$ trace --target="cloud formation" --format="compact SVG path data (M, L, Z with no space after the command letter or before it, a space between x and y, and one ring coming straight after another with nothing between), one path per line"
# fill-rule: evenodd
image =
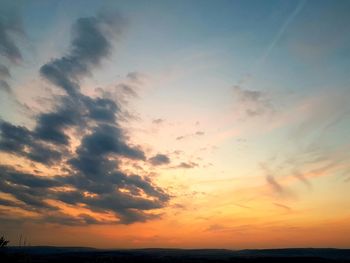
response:
M283 187L280 185L272 175L266 175L266 180L273 189L275 191L279 193L283 193L284 191Z
M194 168L198 166L198 164L193 162L181 162L181 163L174 167L172 168L179 168L186 169L190 169Z
M24 32L21 19L16 9L10 5L2 5L0 12L0 57L2 61L0 64L0 89L8 93L11 93L11 89L10 87L9 80L11 77L10 70L10 66L15 65L22 61L22 54L18 45L18 37L24 36Z
M90 70L100 64L101 60L110 54L112 46L108 38L112 35L120 35L123 28L124 22L120 15L116 14L104 14L94 17L79 18L73 26L72 32L73 36L69 54L60 58L55 59L41 67L40 72L49 81L65 90L70 96L78 96L79 86L77 82L79 77L90 74Z
M154 124L159 124L159 125L163 123L164 123L165 120L161 118L156 118L158 119L153 119L152 122Z
M176 140L182 140L193 137L197 136L201 136L205 135L205 132L203 131L197 131L191 134L183 135L176 137Z
M234 94L235 106L237 111L244 116L250 117L254 117L263 115L267 113L272 112L272 106L270 102L264 92L260 91L245 89L237 85L233 89Z
M170 158L166 155L162 154L158 154L154 156L149 159L149 160L152 165L157 165L155 166L160 165L169 164L170 162Z
M103 97L92 97L82 94L80 90L80 79L91 74L92 70L100 65L103 59L111 53L113 40L119 38L124 26L124 20L117 14L102 14L97 16L78 19L73 27L70 50L66 56L52 60L40 68L41 77L64 91L65 95L56 98L57 103L52 111L39 113L35 118L35 127L31 129L4 121L0 121L0 151L13 156L24 158L32 162L34 166L38 163L45 165L47 169L60 167L61 174L51 175L40 175L34 172L26 172L11 166L0 165L0 191L12 198L1 198L0 205L14 207L29 211L34 211L37 215L30 219L34 222L42 222L72 225L118 223L127 224L149 220L160 216L154 210L162 208L166 205L170 198L166 191L156 186L149 178L134 174L127 174L119 168L119 159L126 158L135 161L146 161L146 156L142 149L129 143L126 134L119 124L121 113L120 105L111 99ZM75 206L90 212L77 215L70 215L62 209L62 205ZM156 155L152 160L159 163L168 161L161 155ZM130 78L138 78L133 73ZM98 218L93 217L97 212ZM2 74L7 72L3 69Z

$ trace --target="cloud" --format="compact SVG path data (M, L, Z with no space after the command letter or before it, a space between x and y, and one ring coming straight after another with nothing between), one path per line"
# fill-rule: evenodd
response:
M142 73L134 71L135 72L130 72L127 74L127 78L134 82L141 82L143 81L145 77Z
M280 185L272 175L267 175L265 178L266 180L273 189L275 191L279 193L283 193L284 191L283 187Z
M23 173L19 171L17 171L10 167L0 166L0 172L1 178L0 187L0 191L4 193L9 194L13 197L20 202L16 203L15 202L6 204L4 202L2 205L12 206L16 206L25 210L32 211L39 211L44 214L48 210L56 210L57 208L49 204L44 200L50 192L50 187L57 186L56 182L27 173Z
M53 178L41 176L36 176L32 174L19 172L15 170L10 167L2 166L0 166L0 170L2 175L2 179L6 181L6 182L10 182L11 184L20 185L31 188L49 188L59 186L63 185L62 184Z
M49 223L64 225L73 226L79 226L87 224L91 225L92 224L103 224L107 222L102 222L98 220L97 220L91 216L86 214L80 214L75 217L71 217L70 215L60 212L54 211L56 212L51 212L37 219L38 223L43 221Z
M119 36L121 33L124 25L124 21L119 14L115 14L111 15L101 15L93 17L79 18L73 26L72 34L73 36L69 54L59 59L55 59L41 67L40 74L54 84L62 88L71 96L76 96L77 90L79 89L78 78L87 75L91 74L91 69L99 65L102 59L108 56L111 52L112 46L110 40L110 36Z
M11 76L8 68L4 65L0 64L0 78L7 78Z
M36 138L50 142L58 144L69 144L69 140L68 135L65 134L65 128L72 126L77 125L82 117L80 108L82 104L78 104L73 100L68 97L62 99L61 105L56 108L55 111L51 112L43 113L37 116L37 120L36 125L34 132Z
M4 121L0 121L0 151L29 160L35 165L40 163L46 166L40 176L33 172L25 172L10 166L0 166L0 192L11 195L16 201L2 201L0 205L14 207L35 212L37 217L27 219L35 222L41 222L70 225L115 223L128 224L157 218L161 214L153 212L167 205L171 195L153 183L149 178L134 174L128 174L119 168L120 159L125 158L135 162L141 162L147 159L142 149L129 143L128 137L118 122L122 119L120 104L107 97L89 97L80 92L80 79L91 74L91 70L99 66L112 50L112 42L119 37L124 26L124 20L118 15L104 14L98 16L78 19L73 27L70 50L67 55L49 62L41 67L40 74L47 80L65 91L65 95L55 97L56 102L52 110L37 114L34 119L34 128L30 129ZM52 201L66 205L82 207L100 215L98 220L89 214L72 215L66 213L59 207L52 205ZM138 81L140 75L131 72L127 77L132 81ZM44 175L47 169L55 172L55 176ZM111 220L110 214L115 215ZM163 161L157 156L158 161Z
M52 147L38 140L37 139L35 134L26 128L21 126L12 125L11 123L5 122L0 120L0 151L7 152L18 156L22 156L27 158L33 161L42 163L47 164L51 164L55 161L58 161L61 157L61 153L56 150Z
M313 187L312 186L311 182L306 178L304 174L299 171L299 170L295 168L293 171L293 175L304 184L309 188Z
M159 125L165 122L165 120L161 118L156 119L152 120L152 123L155 124Z
M265 93L261 91L252 90L244 89L237 85L233 87L234 97L235 108L238 112L244 116L249 117L254 117L263 115L272 112L272 106Z
M192 137L198 136L202 136L206 134L205 133L204 131L197 131L191 134L184 135L176 137L176 140L181 140L186 139Z
M172 168L177 168L190 169L194 168L198 166L198 164L193 162L181 162L180 164Z
M276 179L276 170L274 169L270 169L270 164L260 164L260 166L263 171L265 175L265 179L268 184L273 191L273 193L277 194L279 197L286 198L295 198L296 196L294 192L288 188L288 186L282 184L278 181ZM280 175L284 174L283 173L283 168L284 167L280 166L279 167L275 169L278 169ZM283 178L286 179L287 177Z
M114 126L106 124L101 124L93 130L93 132L82 139L81 145L77 151L79 155L85 155L85 154L98 156L110 153L114 153L132 159L145 160L145 157L143 151L135 147L131 147L125 143L125 139L120 129Z
M0 19L0 55L5 57L13 63L17 63L22 60L22 55L16 42L15 37L17 35L23 35L22 23L20 17L15 9L6 6L2 6L3 10L0 14L1 14Z
M149 160L151 164L156 166L159 165L169 164L170 162L170 158L166 155L162 154L158 154L154 156L149 159Z
M148 77L144 74L139 72L129 72L123 80L114 87L114 90L108 95L114 97L119 104L122 105L128 105L132 99L139 98L140 89L141 87L143 88L147 85L148 81Z
M205 132L201 131L197 131L195 134L195 135L200 136L205 134Z
M21 18L19 15L18 10L9 2L7 3L2 3L0 10L0 57L6 58L1 60L4 62L0 64L0 89L8 93L11 93L11 88L9 82L10 77L11 79L10 68L11 65L16 65L22 61L22 54L18 46L18 37L24 36L24 33Z
M0 90L2 90L8 93L11 93L12 92L10 86L7 81L3 80L0 79Z

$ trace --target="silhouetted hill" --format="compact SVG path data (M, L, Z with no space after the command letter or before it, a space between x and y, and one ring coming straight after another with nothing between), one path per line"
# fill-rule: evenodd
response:
M277 262L294 262L302 260L302 262L350 262L350 249L335 249L327 248L323 249L303 248L287 249L237 250L239 251L220 249L139 249L108 250L80 247L53 247L40 246L36 247L10 247L6 249L6 253L1 255L4 260L0 260L2 262L31 262L44 263L49 262L51 263L62 262L66 263L71 262L77 263L104 262L113 262L134 263L143 262L166 263L174 262L179 263L221 262Z

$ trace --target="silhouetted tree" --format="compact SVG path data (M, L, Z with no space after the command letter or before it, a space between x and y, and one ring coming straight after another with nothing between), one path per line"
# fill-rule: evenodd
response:
M6 240L3 235L0 239L0 248L2 248L6 247L9 242L9 240Z

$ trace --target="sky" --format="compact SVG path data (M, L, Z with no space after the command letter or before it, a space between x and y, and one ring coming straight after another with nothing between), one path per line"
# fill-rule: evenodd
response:
M137 248L152 247L197 248L228 248L327 247L350 248L350 102L350 2L345 0L259 0L101 1L94 0L78 1L14 1L0 0L0 232L14 245L85 246L103 248Z

